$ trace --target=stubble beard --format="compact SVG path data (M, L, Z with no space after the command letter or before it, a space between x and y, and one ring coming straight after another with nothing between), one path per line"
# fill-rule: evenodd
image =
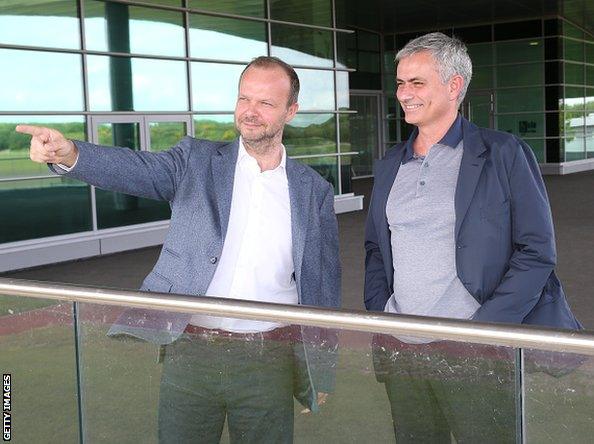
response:
M237 130L240 132L243 141L247 148L248 148L258 155L266 155L280 145L282 138L282 128L268 128L264 127L260 133L252 136L245 134L248 132L242 132L239 124Z

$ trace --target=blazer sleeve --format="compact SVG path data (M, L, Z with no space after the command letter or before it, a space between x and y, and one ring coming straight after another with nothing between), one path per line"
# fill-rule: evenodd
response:
M374 185L365 228L365 253L366 251L365 266L364 301L366 309L370 311L384 311L385 306L391 294L385 269L386 269L380 248L378 235L373 218L375 207L374 201L375 187ZM391 248L391 246L386 247Z
M341 269L339 251L338 223L334 208L334 189L329 183L324 198L320 208L320 221L321 225L320 230L322 242L321 249L321 263L322 269L321 273L323 298L322 299L324 306L335 308L341 307Z
M75 166L70 171L65 173L56 166L49 164L50 169L59 174L80 180L102 189L119 192L152 199L169 201L173 200L177 186L185 172L192 143L192 138L186 137L174 147L167 151L156 153L144 151L136 151L126 148L101 146L79 141L74 142L79 151L79 156Z
M491 296L480 307L473 318L478 321L520 323L538 302L541 292L556 264L556 255L554 233L551 211L546 191L536 159L530 147L523 141L515 139L515 143L519 144L509 175L513 251L503 278Z

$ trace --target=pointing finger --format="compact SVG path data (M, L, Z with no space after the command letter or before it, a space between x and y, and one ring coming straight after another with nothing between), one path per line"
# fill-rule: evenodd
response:
M22 124L16 126L15 130L20 133L28 134L32 136L36 136L47 135L48 132L46 128L30 125L22 125Z

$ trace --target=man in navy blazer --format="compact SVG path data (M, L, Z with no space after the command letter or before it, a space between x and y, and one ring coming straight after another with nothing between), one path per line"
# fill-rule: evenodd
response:
M178 294L219 296L272 302L335 307L340 306L340 271L333 187L312 169L287 157L282 141L283 126L293 118L298 108L299 79L291 67L275 57L259 57L249 64L241 75L234 122L242 137L228 144L186 137L169 151L154 153L68 141L57 130L22 125L16 130L32 135L31 159L49 164L53 170L101 188L170 202L172 211L170 227L158 261L141 286L143 290ZM331 368L337 338L325 337L321 329L284 327L277 324L129 309L111 330L110 334L128 334L166 346L159 412L159 434L161 442L218 442L227 413L232 442L288 442L292 440L293 395L313 411L333 387Z
M554 271L556 260L554 233L549 202L536 159L530 147L514 135L478 127L457 113L472 76L472 63L462 42L439 33L431 33L410 41L397 55L397 95L407 123L416 127L408 140L393 147L375 166L375 179L365 232L366 265L365 282L365 304L368 310L394 313L467 319L484 322L520 323L578 330L580 325L571 312ZM478 438L451 415L430 416L435 412L458 411L466 419L471 412L451 408L451 397L435 395L451 392L430 382L420 391L393 374L384 379L391 400L397 436L406 441L412 438L449 442L451 430L459 440ZM419 353L442 355L439 344L414 345L415 340L395 340L388 347L409 355L410 361L392 362L392 369L414 376ZM438 408L428 400L425 420L418 420L422 415L401 399L409 394L408 399L439 399ZM497 408L470 402L470 394L466 405L478 416L482 407L487 417L495 418ZM481 424L483 436L505 439L500 429L489 424ZM467 381L451 390L460 390ZM453 368L451 361L444 375Z

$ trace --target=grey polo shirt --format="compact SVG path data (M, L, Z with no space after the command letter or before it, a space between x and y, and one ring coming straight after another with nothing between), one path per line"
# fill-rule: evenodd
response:
M444 138L438 143L432 146L425 158L414 157L412 150L412 137L408 144L406 153L389 194L386 211L391 236L394 276L394 292L385 307L386 312L465 319L471 318L480 306L459 280L456 269L455 242L455 214L454 199L463 150L461 120L459 116Z

